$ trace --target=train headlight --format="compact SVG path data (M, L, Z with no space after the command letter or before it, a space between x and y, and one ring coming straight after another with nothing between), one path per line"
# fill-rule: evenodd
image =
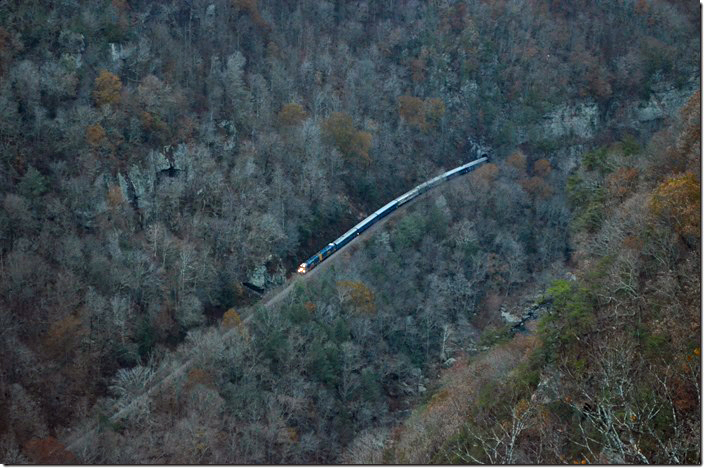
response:
M306 272L306 264L304 263L302 263L299 267L297 271L297 272L301 274L305 274Z

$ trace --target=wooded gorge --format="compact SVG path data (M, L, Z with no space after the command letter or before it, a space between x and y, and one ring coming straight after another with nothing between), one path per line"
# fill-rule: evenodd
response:
M696 2L646 0L602 2L575 0L461 1L15 0L0 3L0 434L1 463L701 463L701 388L701 182L700 7ZM478 148L490 148L491 162L418 201L332 259L329 267L303 280L290 278L297 264L390 200L423 181L475 158ZM288 281L297 281L280 302L267 306L256 291L271 293ZM192 363L173 383L142 399L137 398L185 363Z

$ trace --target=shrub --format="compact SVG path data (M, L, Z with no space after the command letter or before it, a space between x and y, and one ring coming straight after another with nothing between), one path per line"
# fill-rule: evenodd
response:
M300 324L305 323L310 321L314 313L316 308L314 303L309 301L303 304L299 303L293 304L288 308L287 315L292 324Z
M107 198L108 204L112 209L120 205L124 200L124 196L122 190L119 185L111 185L108 190L107 194Z
M587 229L590 232L594 232L600 227L605 215L605 211L606 191L598 184L588 184L578 175L573 175L568 178L567 185L567 194L568 200L574 211L574 219L572 223L572 228L578 231Z
M324 384L332 387L337 384L341 371L342 364L340 360L340 352L338 347L331 343L324 343L317 339L309 349L308 355L310 358L308 365L309 372Z
M505 325L501 327L488 326L483 330L479 340L479 345L483 347L490 347L498 344L507 342L512 336L510 325Z
M264 31L267 32L271 30L271 26L264 20L258 7L258 0L231 0L232 5L237 9L246 12L250 17L253 23L258 27Z
M446 109L445 104L441 99L435 98L430 98L425 101L426 115L429 121L433 123L433 125L437 125L444 114Z

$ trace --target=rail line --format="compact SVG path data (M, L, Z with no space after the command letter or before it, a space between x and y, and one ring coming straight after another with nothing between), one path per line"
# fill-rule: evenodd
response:
M297 271L300 274L305 274L321 263L335 253L343 248L350 242L374 224L405 204L431 189L460 175L466 174L488 160L488 156L485 154L479 158L467 164L458 167L433 178L417 186L386 204L356 225L336 240L330 243L325 247L300 265Z

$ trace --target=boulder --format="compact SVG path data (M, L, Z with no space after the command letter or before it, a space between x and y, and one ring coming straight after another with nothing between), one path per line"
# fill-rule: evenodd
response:
M457 360L454 358L448 358L443 364L444 368L448 368L452 367Z
M521 322L521 318L516 316L511 313L503 306L502 305L500 311L502 319L507 323L511 324L515 324Z

